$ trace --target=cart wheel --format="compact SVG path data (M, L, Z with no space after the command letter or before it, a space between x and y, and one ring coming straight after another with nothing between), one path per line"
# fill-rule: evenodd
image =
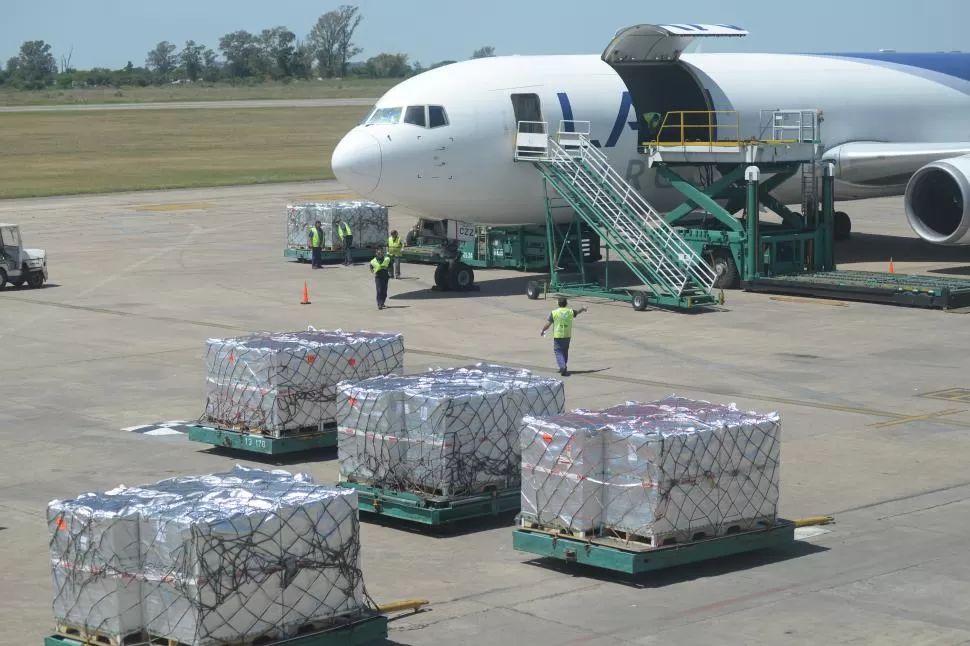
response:
M538 283L535 281L530 281L527 286L527 297L532 300L535 300L539 298L541 292Z
M739 272L731 252L725 248L715 248L711 253L711 265L716 274L716 278L714 283L714 287L722 289L736 289L740 284L740 277Z
M5 270L1 269L0 270L0 290L1 290L6 286L7 280L7 274Z
M643 311L647 308L648 302L647 296L642 292L637 292L632 295L631 301L633 308L637 311Z
M34 289L42 287L44 282L44 277L42 273L38 272L32 272L27 278L27 283L29 287Z

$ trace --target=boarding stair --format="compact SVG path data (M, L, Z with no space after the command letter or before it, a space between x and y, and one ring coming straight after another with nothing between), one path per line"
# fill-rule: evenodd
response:
M561 121L555 138L550 136L546 122L521 121L518 125L514 160L533 163L544 178L586 224L591 227L642 283L648 298L656 303L694 306L716 303L716 298L711 294L717 274L639 193L609 163L605 154L591 144L588 122Z

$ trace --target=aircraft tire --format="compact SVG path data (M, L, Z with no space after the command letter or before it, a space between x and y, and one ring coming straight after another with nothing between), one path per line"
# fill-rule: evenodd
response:
M833 218L834 238L836 240L848 240L851 234L851 218L847 213L840 211L836 211Z
M448 281L450 289L457 291L469 291L473 288L474 282L474 272L472 268L462 263L456 263L448 270Z

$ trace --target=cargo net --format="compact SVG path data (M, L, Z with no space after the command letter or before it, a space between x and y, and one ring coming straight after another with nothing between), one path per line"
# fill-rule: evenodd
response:
M237 467L228 473L164 480L155 484L83 495L73 500L51 502L47 509L54 595L53 612L59 632L122 640L164 638L192 646L247 642L258 639L283 639L311 630L318 630L377 608L365 589L361 571L356 492L317 485L308 475Z
M431 370L425 373L398 377L377 377L354 383L340 383L338 402L338 454L341 476L347 480L388 489L451 497L518 487L520 480L519 426L525 415L555 415L564 411L565 397L562 382L534 375L527 371L483 364L459 368Z
M740 411L736 408L673 396L651 403L630 403L597 411L577 410L561 416L524 418L522 428L522 526L557 530L581 537L607 537L659 546L749 530L775 520L779 493L780 421L777 413L764 414Z
M291 247L309 248L310 230L314 223L319 220L321 224L322 238L321 244L323 248L343 248L337 226L345 221L351 230L353 248L377 247L385 245L389 234L387 207L368 201L332 201L327 202L287 206L286 225L286 233L287 245Z
M236 338L207 340L206 379L207 394L204 412L199 421L208 425L276 437L303 432L315 432L335 423L337 383L343 380L357 380L401 371L404 357L403 335L395 333L319 331L312 329L303 332L258 334Z

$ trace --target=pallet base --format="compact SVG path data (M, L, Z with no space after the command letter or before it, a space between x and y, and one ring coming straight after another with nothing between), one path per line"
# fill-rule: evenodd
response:
M343 480L338 483L338 487L354 489L358 491L358 503L360 511L399 519L431 526L439 526L471 519L500 515L507 512L518 511L521 507L521 491L519 487L459 497L445 497L384 489L366 484Z
M629 574L636 574L763 549L781 548L794 542L795 522L779 519L771 527L687 543L655 548L626 544L616 541L615 546L606 544L602 541L593 542L559 537L544 531L520 528L513 531L513 548L520 551Z
M284 640L263 643L257 642L262 646L361 646L382 642L388 638L388 620L386 616L374 613L319 632L306 634ZM51 635L44 638L44 646L89 646L90 642L84 642L62 635ZM152 646L178 646L178 642L165 639L156 639L147 643Z
M191 441L240 450L269 455L275 455L333 447L337 446L337 437L336 428L314 433L304 433L276 438L260 434L249 433L201 425L188 426L188 436Z
M288 247L284 249L284 257L294 259L301 263L312 261L312 250L307 248ZM328 264L343 262L345 256L342 248L336 249L323 249L321 253L321 261ZM352 257L354 261L368 261L375 256L375 249L367 247L352 248Z

